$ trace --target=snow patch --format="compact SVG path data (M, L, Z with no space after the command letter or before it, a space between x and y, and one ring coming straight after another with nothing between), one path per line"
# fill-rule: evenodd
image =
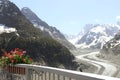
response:
M97 27L96 27L90 30L91 32L98 33L99 32L100 33L104 33L105 29L105 27L99 26Z
M76 45L76 42L83 36L79 36L77 37L76 37L72 39L68 39L68 41L74 45Z
M1 24L0 25L0 34L5 33L17 32L18 31L14 28L10 28L5 26Z
M106 37L107 36L102 36L99 38L97 39L94 35L94 39L88 46L85 42L81 44L76 44L77 49L78 48L83 48L81 49L87 48L91 48L91 46L95 46L97 44L101 43L101 47L99 48L102 48L104 44L108 41L113 38L112 36Z
M2 5L2 1L0 1L0 5Z

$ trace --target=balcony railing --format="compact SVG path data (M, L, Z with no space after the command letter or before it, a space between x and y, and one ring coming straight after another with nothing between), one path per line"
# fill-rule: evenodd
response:
M19 64L14 66L9 66L5 69L1 69L0 76L0 80L120 80L120 79L116 78L115 78L104 76L94 74L81 72L69 70L56 68L43 66L35 65L23 64Z

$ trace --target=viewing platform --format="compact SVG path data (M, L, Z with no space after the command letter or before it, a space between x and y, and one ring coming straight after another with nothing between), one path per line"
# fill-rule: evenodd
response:
M4 70L5 69L1 69L0 74L0 80L120 80L119 78L108 77L106 76L94 74L82 72L75 71L63 69L50 67L44 66L35 65L27 64L20 64L13 66L9 66Z

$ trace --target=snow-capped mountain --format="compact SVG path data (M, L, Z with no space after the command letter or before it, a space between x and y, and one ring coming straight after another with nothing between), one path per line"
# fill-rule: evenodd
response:
M110 40L105 44L104 43L102 50L101 48L101 53L109 54L113 54L117 55L120 54L120 31L114 36L115 37Z
M67 40L65 37L59 30L52 26L50 26L45 22L40 19L37 15L28 8L26 7L24 7L24 9L23 7L21 11L25 16L35 27L39 28L47 35L49 35L54 39L58 41L65 46L70 49L74 49L75 48L74 45L73 45L68 41Z
M94 25L90 25L84 26L86 27L82 30L84 31L83 35L79 35L83 37L77 37L71 40L75 40L76 38L76 40L73 44L78 48L102 48L103 45L108 41L113 38L116 33L120 30L120 26L116 24L107 24L99 25L101 24L98 24ZM68 40L71 42L73 41Z
M65 36L67 40L77 47L77 42L81 39L83 35L87 33L90 29L94 27L96 25L91 24L87 24L82 28L84 29L81 29L79 34L75 35L67 35Z
M74 45L76 44L76 42L83 36L81 34L75 35L70 35L64 34L67 40Z

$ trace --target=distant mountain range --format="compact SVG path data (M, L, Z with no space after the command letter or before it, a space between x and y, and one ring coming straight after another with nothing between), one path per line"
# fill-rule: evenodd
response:
M81 34L79 34L76 36L72 38L68 38L68 37L66 38L78 48L82 48L83 49L88 48L97 49L101 49L106 42L113 38L116 33L120 30L120 26L117 24L102 24L104 25L100 24L87 24L80 33Z
M44 34L49 35L54 39L61 43L63 45L70 49L75 49L74 45L75 46L78 48L86 49L87 48L97 49L101 49L104 44L111 39L112 39L115 34L120 30L120 26L117 24L86 24L82 30L81 30L79 34L75 36L73 35L67 36L62 34L59 30L52 26L49 26L46 22L41 20L37 15L28 8L27 7L23 7L21 11L25 16L34 26L38 28L44 32Z

